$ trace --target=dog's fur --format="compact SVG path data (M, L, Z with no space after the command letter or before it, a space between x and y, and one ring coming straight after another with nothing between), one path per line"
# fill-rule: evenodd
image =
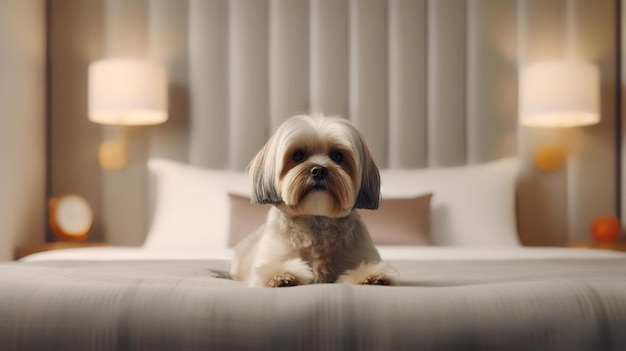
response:
M380 179L379 172L361 135L349 121L338 117L310 116L294 116L283 123L252 161L249 168L254 183L252 202L273 205L263 226L237 244L231 270L233 279L247 282L250 287L278 287L317 283L337 283L397 285L396 272L382 261L368 232L355 208L377 209L380 195Z

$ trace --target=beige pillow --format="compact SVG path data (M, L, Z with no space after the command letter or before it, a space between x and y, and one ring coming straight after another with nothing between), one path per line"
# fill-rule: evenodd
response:
M431 245L430 230L430 200L433 194L428 194L411 198L381 199L378 210L358 210L375 244L386 245ZM254 232L265 222L270 205L251 204L248 197L228 193L230 208L230 223L228 245L233 246L248 234Z
M247 235L257 230L265 221L271 205L266 205L252 204L249 197L229 193L228 195L230 207L230 224L229 229L228 246L231 247L238 243L243 238Z
M381 199L378 210L358 210L375 244L384 245L431 245L430 210L430 201L433 194L426 194L420 196L409 198Z

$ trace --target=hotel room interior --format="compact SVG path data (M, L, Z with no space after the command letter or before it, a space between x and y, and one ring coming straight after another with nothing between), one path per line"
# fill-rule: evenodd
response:
M0 350L355 349L626 350L626 241L620 221L626 214L624 106L626 13L620 0L1 0L0 5L0 263ZM252 185L245 168L281 123L291 116L310 112L349 118L363 135L381 173L381 209L377 216L362 211L382 258L399 271L399 287L317 284L278 289L256 288L225 278L236 240L263 222L268 205L249 205ZM430 204L416 200L427 194Z

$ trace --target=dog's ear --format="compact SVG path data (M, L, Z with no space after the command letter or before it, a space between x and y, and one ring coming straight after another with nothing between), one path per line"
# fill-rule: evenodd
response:
M257 154L248 166L248 170L253 182L251 202L255 204L273 204L283 202L276 190L275 183L275 151L272 150L271 139Z
M354 208L371 209L377 209L379 204L380 194L380 176L379 171L371 154L363 142L361 148L363 157L362 164L361 185Z

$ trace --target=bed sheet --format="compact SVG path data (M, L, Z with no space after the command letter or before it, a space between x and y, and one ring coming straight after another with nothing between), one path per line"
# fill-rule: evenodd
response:
M320 284L279 289L249 288L242 283L216 277L228 268L229 260L51 261L12 262L0 264L0 350L102 350L109 349L132 350L258 350L358 350L474 349L489 350L625 350L626 343L626 259L622 258L462 260L395 260L391 262L401 274L401 287Z

